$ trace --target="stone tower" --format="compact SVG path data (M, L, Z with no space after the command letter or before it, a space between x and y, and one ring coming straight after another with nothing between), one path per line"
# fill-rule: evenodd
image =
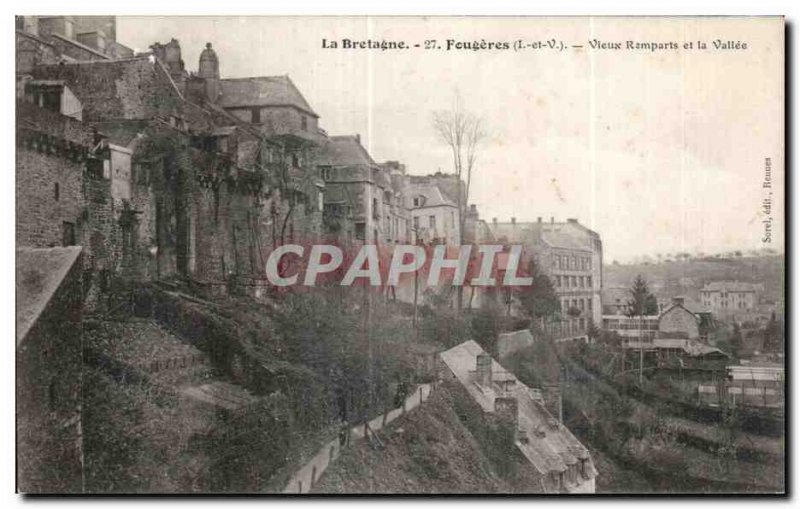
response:
M206 44L206 49L202 51L199 60L199 66L198 77L204 79L204 90L207 100L212 103L216 102L221 92L220 87L220 83L219 62L216 53L212 48L211 42Z

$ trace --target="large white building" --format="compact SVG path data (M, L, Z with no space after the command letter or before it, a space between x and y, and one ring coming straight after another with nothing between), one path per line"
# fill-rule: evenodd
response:
M758 298L763 289L763 285L758 284L733 281L716 281L706 284L700 291L701 303L714 312L742 312L751 311L755 309L758 303Z

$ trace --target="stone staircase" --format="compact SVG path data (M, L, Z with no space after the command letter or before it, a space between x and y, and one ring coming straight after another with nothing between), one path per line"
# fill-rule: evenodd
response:
M254 402L258 399L240 386L230 382L214 370L205 353L182 340L151 319L130 317L119 320L108 320L96 322L87 334L87 344L91 349L139 374L151 383L174 390L179 395L200 404L205 404L229 410L236 410Z

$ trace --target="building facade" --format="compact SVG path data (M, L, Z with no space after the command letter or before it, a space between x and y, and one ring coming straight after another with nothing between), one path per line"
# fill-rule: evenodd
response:
M536 222L522 223L513 218L510 222L505 223L494 220L486 225L494 241L505 244L522 244L527 257L535 263L551 280L560 304L560 312L557 319L547 325L548 331L558 339L586 339L589 324L602 324L602 306L601 302L602 280L602 242L598 233L587 228L574 219L569 219L565 222L556 222L552 217L550 222L545 222L539 217Z
M700 296L702 304L710 309L714 312L723 313L733 313L754 311L759 302L759 295L763 289L762 285L735 281L719 281L707 283L700 291Z

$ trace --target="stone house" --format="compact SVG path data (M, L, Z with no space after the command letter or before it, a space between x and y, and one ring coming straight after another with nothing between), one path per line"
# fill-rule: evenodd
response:
M391 174L391 169L378 164L361 144L360 136L328 136L316 154L316 164L326 188L324 217L326 232L330 237L346 244L357 243L375 243L384 244L408 239L408 225L402 197L395 189Z

